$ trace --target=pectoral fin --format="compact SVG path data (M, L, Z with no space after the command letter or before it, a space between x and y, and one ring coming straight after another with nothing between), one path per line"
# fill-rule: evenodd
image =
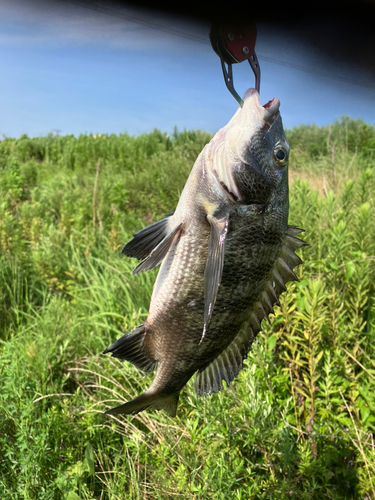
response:
M170 249L176 237L180 232L183 226L183 222L181 222L174 227L168 234L140 264L134 269L132 273L134 275L146 271L150 270L154 268L159 264L160 264Z
M201 341L202 342L212 315L219 287L221 280L224 262L225 247L229 221L229 215L221 219L216 219L214 216L208 215L207 219L211 226L211 232L209 241L207 262L205 270L204 280L205 284L205 299L204 322L204 326Z

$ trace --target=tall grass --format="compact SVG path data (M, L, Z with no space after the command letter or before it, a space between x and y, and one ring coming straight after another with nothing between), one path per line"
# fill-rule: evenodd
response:
M156 271L131 277L134 262L121 256L120 249L136 230L173 210L196 156L211 137L197 130L168 136L157 131L139 136L79 136L8 139L0 143L0 499L165 499L169 498L268 499L375 499L375 355L375 226L374 222L375 158L375 129L366 123L345 118L327 127L300 127L287 132L293 150L291 166L290 223L306 228L304 239L311 245L300 252L305 264L298 269L301 282L289 285L269 325L266 321L238 379L223 392L204 399L195 396L191 381L184 390L176 420L161 412L145 412L133 417L103 416L103 411L144 391L151 379L129 364L99 354L112 342L145 319Z

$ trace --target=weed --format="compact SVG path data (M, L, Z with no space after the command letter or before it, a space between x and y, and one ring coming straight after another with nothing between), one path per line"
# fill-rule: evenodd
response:
M198 498L237 499L375 499L375 362L372 357L375 344L375 277L374 172L375 130L371 125L345 117L327 127L301 126L286 132L292 147L290 202L290 222L308 230L303 237L311 245L299 251L305 263L297 272L302 281L288 285L288 293L282 296L269 325L266 321L245 363L245 367L231 387L206 399L196 397L191 382L183 391L177 419L172 419L162 412L144 412L133 417L103 416L103 410L140 394L150 380L130 364L99 355L108 345L146 318L156 271L131 277L136 262L122 257L120 251L132 233L174 209L194 161L210 136L200 131L176 132L170 137L156 130L140 136L74 136L9 139L0 142L0 499L87 500Z

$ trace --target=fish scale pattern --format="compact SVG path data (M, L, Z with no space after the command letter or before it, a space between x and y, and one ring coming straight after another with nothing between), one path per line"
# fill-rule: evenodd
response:
M248 319L230 345L206 368L197 372L195 380L195 391L200 396L212 394L223 389L223 380L229 385L243 368L243 361L246 357L257 335L261 330L261 322L271 314L275 305L280 305L279 297L286 289L286 283L292 281L299 281L292 269L302 263L302 261L294 251L308 244L295 236L304 230L292 226L288 226L279 255L269 275L264 288L250 310Z

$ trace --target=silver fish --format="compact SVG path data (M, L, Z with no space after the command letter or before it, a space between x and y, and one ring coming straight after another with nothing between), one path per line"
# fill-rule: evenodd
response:
M224 128L220 129L199 155L188 178L175 212L162 220L136 233L123 250L124 255L144 260L134 269L133 274L149 270L162 263L154 288L147 321L118 340L103 352L128 361L147 373L156 368L156 375L149 389L134 399L105 413L112 414L135 414L146 409L164 409L172 416L176 415L180 391L196 372L195 389L198 395L210 394L222 390L224 380L228 384L239 374L251 345L261 328L261 321L271 313L285 287L285 282L298 280L292 269L303 262L294 252L306 244L295 236L304 230L288 225L288 168L289 146L284 133L277 97L262 107L257 90L249 89L244 96L244 104Z

